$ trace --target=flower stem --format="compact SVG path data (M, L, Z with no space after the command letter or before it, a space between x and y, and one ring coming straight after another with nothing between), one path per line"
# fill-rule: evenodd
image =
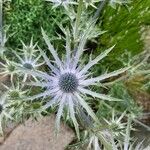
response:
M100 2L98 6L97 10L94 15L93 18L93 20L96 20L100 15L103 9L109 0L105 0L101 2Z
M3 21L2 23L3 19L3 9L2 11L3 7L3 2L2 1L4 0L0 0L0 46L2 44L3 38Z
M78 41L79 27L81 18L82 10L83 0L79 0L79 2L77 12L75 25L74 38L75 46L73 47L77 47L76 46L78 42Z

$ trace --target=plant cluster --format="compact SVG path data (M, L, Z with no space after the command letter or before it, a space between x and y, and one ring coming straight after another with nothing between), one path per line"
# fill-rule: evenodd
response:
M15 49L14 45L10 49L11 42L8 38L8 48L6 44L7 37L3 27L2 21L1 22L0 35L1 33L0 43L1 53L0 72L1 78L8 77L10 82L1 84L6 91L0 95L0 131L3 136L3 128L9 121L21 122L31 117L35 118L54 112L56 113L56 133L59 134L60 120L66 121L71 127L75 129L78 143L68 147L72 149L91 149L98 150L102 149L107 150L118 150L120 149L129 150L133 148L138 149L142 148L141 144L135 146L130 135L130 130L134 129L131 122L136 121L141 114L141 109L135 103L132 98L128 93L121 81L139 72L149 77L149 67L147 61L150 56L144 57L141 62L135 61L123 61L123 67L116 70L110 71L102 68L100 76L92 67L96 65L111 53L115 48L115 46L107 47L107 49L96 56L91 55L87 57L86 53L89 54L88 42L95 42L96 38L106 33L102 30L97 22L103 11L106 6L114 8L128 7L129 0L79 0L75 1L71 0L47 0L47 9L51 11L43 24L42 28L35 25L38 29L38 34L42 35L39 40L44 40L45 44L34 43L34 37L31 36L34 31L30 25L33 24L32 19L35 18L35 24L40 20L41 14L34 13L36 10L33 4L40 6L42 12L41 1L33 1L29 0L31 7L25 9L31 9L30 14L24 12L27 19L21 32L18 32L17 45L19 39L21 44ZM48 25L51 18L54 26L52 26L50 35L47 34ZM21 40L24 36L31 39L29 43L25 44L26 42ZM23 32L26 27L31 34L25 36ZM0 1L1 19L2 20L2 11L3 1ZM12 25L9 30L16 28L16 32L22 26L15 27ZM8 19L25 19L20 16L20 18L14 16ZM57 27L57 34L52 34ZM26 4L23 0L19 6ZM111 90L108 89L111 84ZM57 16L55 12L59 13ZM5 2L11 4L10 2Z

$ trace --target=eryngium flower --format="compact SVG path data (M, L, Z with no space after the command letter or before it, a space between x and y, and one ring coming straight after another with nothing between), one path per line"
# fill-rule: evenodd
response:
M12 83L12 84L9 88L7 85L3 84L2 83L3 87L7 90L7 96L9 101L15 101L16 104L18 100L19 101L23 101L21 100L24 99L26 96L29 89L23 90L24 87L20 85L19 81L17 82L15 83L17 84Z
M9 76L10 76L11 83L13 80L14 75L18 73L18 71L15 66L13 62L9 60L5 57L4 56L5 63L0 62L0 74L2 77Z
M31 107L27 102L22 99L25 99L27 97L28 93L30 90L31 89L26 89L18 80L16 83L16 80L14 84L13 82L11 86L4 85L3 83L3 85L7 92L7 100L11 106L11 110L13 113L13 119L17 122L21 122L25 119L28 114L29 116L29 106Z
M32 85L41 87L45 89L45 91L44 92L28 98L28 100L31 100L36 99L42 97L46 97L51 96L51 100L45 105L44 104L43 109L45 109L54 105L58 105L58 110L56 118L56 126L58 130L60 123L60 119L63 113L64 108L68 108L67 109L73 122L77 131L78 127L78 124L75 115L78 106L80 106L97 122L97 118L94 113L85 100L87 95L98 98L102 100L114 101L118 101L118 99L110 97L109 95L102 94L91 91L89 86L97 84L101 81L124 72L129 68L124 68L110 73L106 73L100 76L94 78L90 77L91 73L89 70L92 66L96 64L106 56L113 48L113 47L108 49L94 59L89 61L86 65L82 67L79 63L84 50L84 46L86 41L86 36L83 36L78 46L78 48L75 54L72 54L71 51L70 43L70 39L66 37L66 54L65 59L60 59L56 51L50 42L48 38L48 37L42 29L42 33L45 41L48 46L49 50L55 59L53 65L45 53L40 49L41 53L45 60L48 66L51 70L51 74L45 72L39 71L35 71L23 70L42 79L41 81L29 83Z
M22 76L22 73L19 69L19 67L23 67L29 70L35 69L33 70L39 69L37 68L41 66L45 63L40 61L41 55L39 55L39 51L35 49L37 45L37 43L35 44L33 44L33 38L31 38L30 45L25 45L22 41L23 47L24 48L19 51L21 51L20 55L16 52L14 52L14 53L19 60L18 64L17 62L14 62L14 64L18 70L19 73L17 74L21 75L19 74L20 72ZM30 75L26 73L23 73L23 82L24 82L29 78L33 77L36 81L37 80L35 76L34 75Z

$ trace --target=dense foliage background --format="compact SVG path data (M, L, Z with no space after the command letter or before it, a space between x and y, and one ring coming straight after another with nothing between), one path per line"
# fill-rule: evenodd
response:
M129 9L125 7L114 9L109 6L108 5L104 12L101 16L97 24L102 24L102 30L107 31L106 33L97 40L97 45L90 43L95 55L100 51L113 45L116 44L115 50L108 58L103 65L109 65L112 70L120 67L120 61L117 60L118 57L126 51L131 52L132 56L133 55L137 54L143 50L143 42L141 39L141 27L150 24L150 20L149 15L150 15L150 11L148 6L150 5L150 1L144 0L136 0L130 4ZM52 5L44 1L38 0L12 0L12 2L5 3L5 27L9 26L8 35L12 35L7 42L7 46L13 48L18 48L22 46L20 40L24 41L25 43L29 42L32 36L33 36L35 42L38 41L40 46L43 46L43 42L41 36L41 27L46 30L50 38L55 37L58 30L57 22L65 22L65 15L61 8L52 9ZM55 41L55 38L51 39Z

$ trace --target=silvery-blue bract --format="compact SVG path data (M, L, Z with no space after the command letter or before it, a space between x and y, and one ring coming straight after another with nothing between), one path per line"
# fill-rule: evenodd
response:
M119 99L114 98L104 94L94 92L94 91L90 90L90 85L95 85L104 80L111 77L116 76L128 70L128 68L124 68L110 73L106 73L97 77L91 77L91 72L89 71L92 66L96 64L105 57L106 57L109 52L113 49L113 47L109 48L94 59L89 61L89 62L82 67L79 63L84 50L84 46L86 42L87 37L83 36L79 44L76 52L72 54L70 41L67 37L66 40L66 54L65 58L61 60L58 55L58 54L50 42L47 35L45 33L43 29L42 32L45 41L48 46L49 50L54 58L54 63L51 63L51 60L49 60L48 56L40 49L42 55L45 60L46 63L51 70L51 73L43 72L44 71L25 70L26 72L31 74L37 77L41 78L41 81L36 82L32 82L31 85L41 87L45 89L45 91L41 93L34 96L28 98L28 100L30 100L37 99L42 97L45 98L50 96L51 98L47 104L43 106L43 109L46 109L54 105L58 105L58 110L56 118L56 129L58 129L60 124L60 119L63 113L64 108L68 108L67 109L76 129L77 133L78 131L78 124L75 115L77 112L78 106L80 106L84 108L88 114L89 115L96 121L98 121L98 120L95 114L91 108L84 99L87 95L98 98L102 100L114 101L118 101Z

